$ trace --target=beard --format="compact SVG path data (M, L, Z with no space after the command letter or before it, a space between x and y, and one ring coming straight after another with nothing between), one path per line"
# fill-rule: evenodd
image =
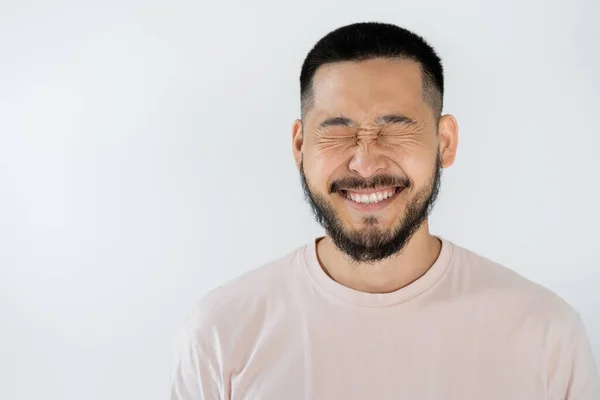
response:
M383 260L401 252L415 233L429 217L439 193L441 185L442 168L440 155L438 153L432 176L426 186L415 194L409 201L402 215L392 227L386 230L382 230L377 226L378 222L376 217L367 215L362 219L365 227L358 230L348 230L334 207L325 196L311 189L305 174L302 160L300 166L300 178L304 194L318 223L322 226L337 248L347 255L351 261L359 263L371 263ZM329 193L338 193L341 187L347 189L380 186L403 186L406 190L414 185L408 178L401 178L385 175L362 181L354 178L331 183Z

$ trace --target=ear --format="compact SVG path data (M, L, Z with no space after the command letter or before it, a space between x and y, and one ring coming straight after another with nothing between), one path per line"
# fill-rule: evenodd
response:
M447 168L453 165L456 155L458 143L458 124L456 120L453 116L448 114L441 117L438 126L439 150L441 157L442 168Z
M296 119L293 124L292 129L292 136L293 152L297 168L300 170L300 167L302 159L303 137L303 125L301 119Z

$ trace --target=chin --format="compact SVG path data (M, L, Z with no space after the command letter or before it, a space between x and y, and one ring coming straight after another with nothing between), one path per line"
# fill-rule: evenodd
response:
M367 232L372 233L383 234L387 234L393 232L395 226L400 222L381 218L373 216L365 216L348 223L344 223L347 231L353 234L359 234Z

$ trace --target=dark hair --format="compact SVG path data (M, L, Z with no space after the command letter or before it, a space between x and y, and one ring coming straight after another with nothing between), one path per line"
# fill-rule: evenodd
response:
M410 31L392 24L376 22L362 22L341 27L331 32L319 40L306 57L303 63L300 76L301 106L302 117L312 107L314 100L312 86L314 76L318 68L325 64L346 61L354 61L358 62L380 57L394 59L409 59L419 63L422 72L423 84L423 98L432 109L436 118L440 116L443 105L444 82L442 62L433 48L421 37Z

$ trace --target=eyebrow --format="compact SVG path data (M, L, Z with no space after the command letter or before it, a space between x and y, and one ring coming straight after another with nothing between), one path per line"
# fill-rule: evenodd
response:
M321 122L319 126L321 128L325 128L333 126L344 126L349 127L353 125L354 125L354 123L351 119L344 117L331 117L333 118L328 118Z
M395 124L410 125L414 125L418 123L414 120L404 115L400 114L388 114L390 115L385 115L379 118L378 118L377 122L381 124Z
M388 114L377 118L376 122L379 124L393 124L410 125L414 125L418 123L416 121L404 115L400 114ZM321 128L325 128L333 126L342 126L349 127L357 125L352 119L345 117L332 117L324 120L319 126Z

